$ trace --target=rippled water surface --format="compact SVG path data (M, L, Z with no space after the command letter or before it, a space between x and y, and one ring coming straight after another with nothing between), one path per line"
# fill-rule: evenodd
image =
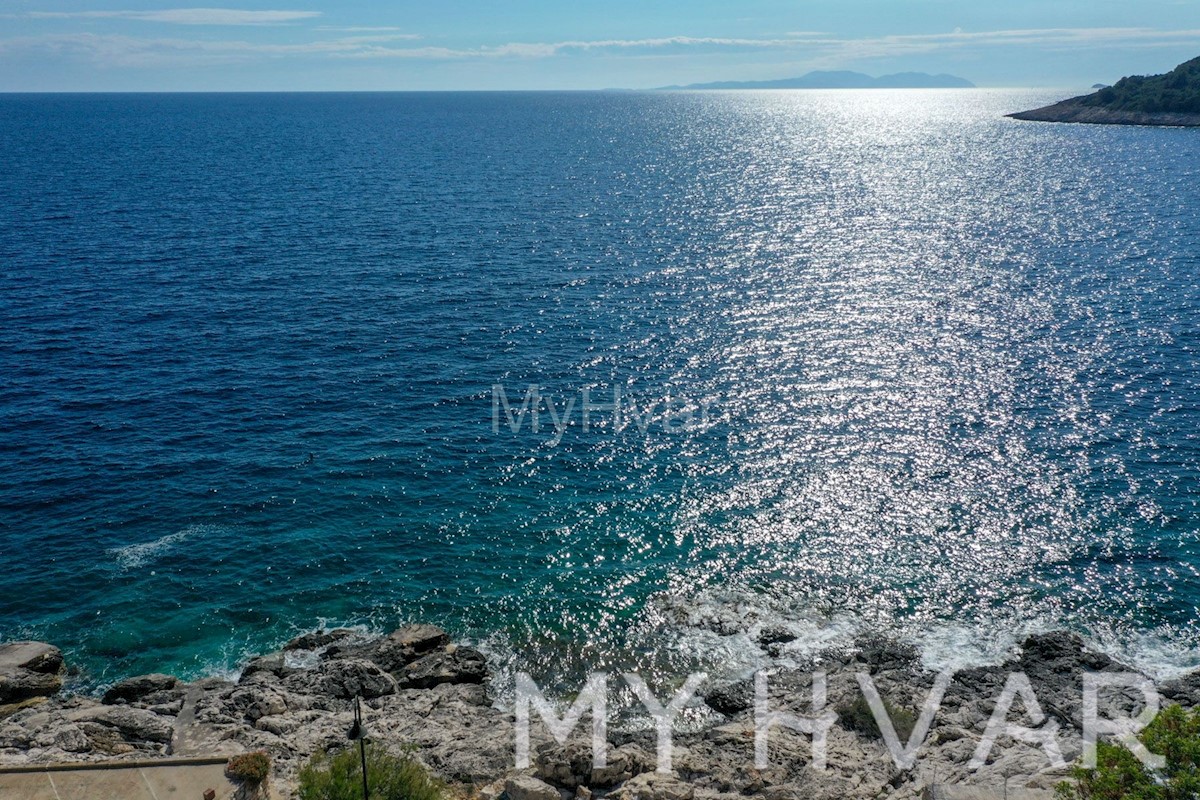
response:
M1189 130L1043 125L1002 118L1054 98L1015 91L827 91L669 94L4 96L0 107L0 638L35 636L63 644L93 684L145 670L210 673L322 622L384 628L405 620L435 621L547 676L609 666L739 671L763 655L751 642L758 627L785 622L802 635L791 654L872 628L916 639L932 663L994 656L1023 631L1067 625L1143 665L1165 670L1197 663L1200 380L1200 136ZM536 384L540 426L494 424L498 384L516 409ZM626 416L594 408L583 426L584 391L592 405L618 401Z

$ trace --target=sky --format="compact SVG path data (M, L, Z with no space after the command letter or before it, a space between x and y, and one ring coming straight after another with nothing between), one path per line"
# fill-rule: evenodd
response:
M954 74L984 87L1082 88L1131 74L1157 74L1200 55L1200 0L691 0L432 0L396 2L369 0L279 0L216 8L130 1L0 0L0 91L247 91L575 89L644 88L697 82L795 77L812 70L852 70L875 75L906 71Z

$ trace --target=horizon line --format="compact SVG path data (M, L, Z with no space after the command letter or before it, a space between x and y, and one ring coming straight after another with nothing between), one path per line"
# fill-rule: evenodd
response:
M478 94L531 93L647 93L666 94L736 92L755 93L784 92L883 92L934 91L957 92L986 91L1040 91L1077 90L1080 86L1016 85L999 86L947 87L830 87L697 89L678 87L625 88L617 87L593 88L505 88L477 89L467 88L443 89L235 89L91 90L56 89L48 90L0 90L0 96L17 95L115 95L224 94L431 94L467 93Z

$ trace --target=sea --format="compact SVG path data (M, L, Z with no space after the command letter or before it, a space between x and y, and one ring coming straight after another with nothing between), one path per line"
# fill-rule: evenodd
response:
M1004 117L1071 94L1021 90L720 92L0 95L0 639L46 639L64 648L83 692L150 670L192 676L234 674L245 658L320 626L384 633L405 622L433 622L486 651L500 674L519 669L565 684L594 669L737 676L884 635L913 644L932 669L997 662L1029 633L1066 628L1126 662L1164 677L1200 664L1200 130L1022 123ZM782 627L795 640L768 648L759 637Z

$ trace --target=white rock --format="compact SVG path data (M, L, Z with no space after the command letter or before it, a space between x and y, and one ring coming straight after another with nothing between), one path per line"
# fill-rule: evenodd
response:
M562 800L559 791L550 785L534 777L526 775L520 775L507 779L505 790L510 800Z

